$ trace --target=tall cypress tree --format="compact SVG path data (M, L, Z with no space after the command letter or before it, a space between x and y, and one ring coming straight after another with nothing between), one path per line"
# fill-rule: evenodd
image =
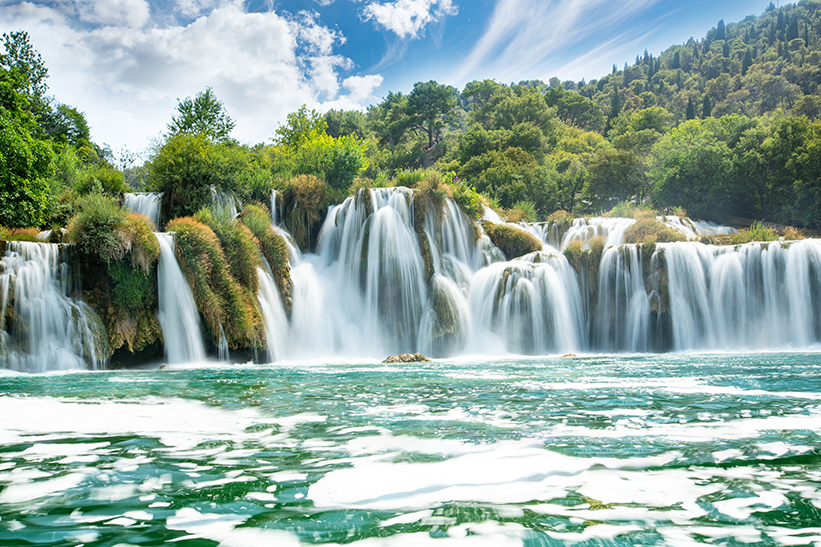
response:
M703 100L702 109L702 118L707 118L711 116L712 108L710 97L708 93L705 93Z
M724 20L723 19L718 22L718 23L716 31L716 39L719 40L725 40L726 38L726 33Z
M742 61L742 76L746 76L748 70L752 64L752 57L749 47L745 53L744 57Z
M770 26L769 32L768 35L768 46L772 46L775 45L776 39L776 26L774 22L772 22Z
M621 111L621 102L620 95L618 89L614 89L611 95L611 104L609 116L608 116L610 120L614 119L618 116Z
M674 55L671 68L675 70L681 68L680 59L680 54L677 50Z
M791 41L795 39L799 38L798 18L796 14L795 16L791 17L789 25L788 25L786 38L787 42Z
M688 103L686 109L685 115L687 120L690 120L695 119L695 109L692 100L692 98L688 98Z

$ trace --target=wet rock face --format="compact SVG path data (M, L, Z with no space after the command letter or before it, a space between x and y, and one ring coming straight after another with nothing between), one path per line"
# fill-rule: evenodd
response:
M382 362L385 363L400 363L423 362L428 362L431 360L426 357L420 353L410 354L412 353L406 353L398 355L389 357Z

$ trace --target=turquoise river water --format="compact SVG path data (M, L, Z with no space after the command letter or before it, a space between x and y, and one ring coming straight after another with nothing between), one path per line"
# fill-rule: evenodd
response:
M821 545L821 353L757 353L442 360L422 364L326 363L179 366L157 369L37 374L0 373L0 546L242 546L351 545L356 546L729 545Z

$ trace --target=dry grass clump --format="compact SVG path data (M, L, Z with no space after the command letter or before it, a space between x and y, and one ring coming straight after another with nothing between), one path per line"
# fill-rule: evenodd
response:
M240 218L243 223L257 239L261 252L270 265L273 276L283 302L286 312L290 312L291 304L292 282L290 277L289 251L285 239L275 231L271 224L269 212L265 206L260 204L249 204L244 209Z
M258 340L263 339L261 318L256 304L255 295L241 285L232 275L228 260L217 236L211 228L191 217L183 217L170 221L166 229L175 232L175 251L182 270L188 280L198 307L203 316L205 324L215 343L219 341L219 326L223 326L229 346L233 348L255 346Z
M37 228L16 228L0 227L0 240L9 241L22 241L33 242L37 241L37 237L40 232Z
M560 230L566 230L570 228L575 217L573 214L561 209L554 212L545 219L548 224L556 224Z

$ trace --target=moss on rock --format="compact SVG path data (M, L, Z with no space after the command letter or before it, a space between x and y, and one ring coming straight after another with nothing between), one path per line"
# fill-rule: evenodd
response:
M497 224L486 221L483 221L482 225L486 233L493 243L504 253L508 260L515 258L534 252L542 250L543 246L542 242L534 236L518 228L504 224Z

